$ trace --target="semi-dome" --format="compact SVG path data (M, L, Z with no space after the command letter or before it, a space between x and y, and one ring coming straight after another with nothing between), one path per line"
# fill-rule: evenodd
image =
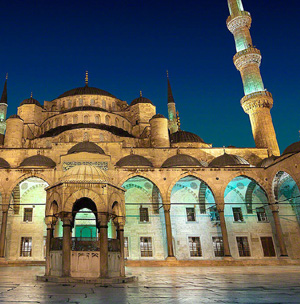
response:
M279 156L275 156L273 155L271 156L266 158L261 161L257 164L257 167L267 167L271 165L278 157Z
M146 103L150 104L154 105L153 104L149 99L142 96L141 96L137 98L132 101L130 105L131 106L142 103Z
M231 154L224 153L224 154L218 157L217 157L211 161L208 167L218 167L237 166L243 166L248 165L249 167L249 163L243 158L239 156Z
M99 89L94 87L90 87L86 85L87 86L75 88L65 92L58 97L59 98L69 97L73 96L82 95L96 95L105 96L109 97L116 98L115 96L108 92L104 90Z
M52 168L56 166L56 163L51 159L45 156L41 155L35 155L24 159L20 165L20 167L47 167Z
M185 131L180 130L176 132L171 134L170 135L170 139L171 143L192 142L205 143L204 140L197 135L193 133Z
M195 158L189 155L183 154L178 154L169 158L163 163L161 167L163 168L182 167L201 167L205 165L203 164L201 164L201 162Z
M107 173L103 170L98 167L91 165L79 165L71 168L65 172L61 180L61 181L78 182L106 182L110 182L110 179Z
M283 151L282 155L284 155L292 153L296 153L300 152L300 141L296 142L290 145Z
M42 108L42 105L38 102L40 101L38 101L32 97L31 97L27 99L26 99L21 102L20 106L29 104L33 104L38 106Z
M167 118L163 115L158 113L159 114L155 114L151 119L160 118Z
M84 152L92 153L105 154L105 153L101 147L100 147L96 144L92 142L81 142L75 145L69 150L67 154L70 154Z
M7 119L16 119L14 118L21 119L22 120L20 116L16 114L14 114L8 117L10 118Z
M0 168L5 168L6 169L10 168L10 166L8 162L2 158L0 158Z
M133 155L129 155L122 158L116 163L116 166L120 167L133 166L152 167L153 167L153 164L146 158L142 156L131 154Z

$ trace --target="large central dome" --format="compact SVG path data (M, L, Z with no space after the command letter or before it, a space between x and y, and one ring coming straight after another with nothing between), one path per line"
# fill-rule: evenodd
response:
M86 85L86 86L73 89L66 92L60 95L58 98L62 98L71 96L84 95L97 95L106 96L114 98L116 98L115 96L108 92L94 87L90 87Z

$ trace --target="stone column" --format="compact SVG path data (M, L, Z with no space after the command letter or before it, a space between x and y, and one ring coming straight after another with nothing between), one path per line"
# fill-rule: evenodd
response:
M71 270L70 272L71 266L71 220L70 216L66 216L62 218L63 222L63 241L62 260L62 273L64 277L69 277L71 274Z
M0 258L4 258L5 256L5 248L6 232L7 226L8 210L3 210L2 213L2 223L1 227L0 242Z
M171 205L169 204L163 204L165 220L166 228L167 244L168 254L168 258L170 257L174 257L174 252L172 238L172 231L170 213L170 209Z
M3 196L2 214L2 220L0 238L0 258L4 258L5 256L5 247L6 235L7 225L8 213L9 203L5 204L5 199Z
M122 225L118 225L117 230L117 239L119 240L120 244L120 274L121 276L125 276L125 256L124 239L124 226Z
M51 245L51 241L53 237L54 226L51 224L47 224L47 229L46 246L46 266L45 275L48 276L50 275L50 255Z
M106 213L100 213L99 218L100 223L99 227L100 233L100 277L104 277L102 278L108 277L108 234L107 236L108 228L108 214Z
M225 218L224 213L224 206L217 206L218 214L219 212L221 230L222 234L224 250L224 256L227 257L231 257L230 248L229 243L227 230Z
M276 234L280 249L280 256L285 257L287 257L288 256L286 246L284 240L282 229L279 216L279 209L278 205L272 204L271 203L270 208L272 212L275 226Z

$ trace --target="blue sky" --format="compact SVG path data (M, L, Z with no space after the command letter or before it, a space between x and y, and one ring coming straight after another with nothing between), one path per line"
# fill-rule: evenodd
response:
M9 104L8 115L13 114L22 100L29 97L31 92L42 104L44 100L52 100L67 90L84 85L85 70L89 71L90 85L106 90L129 103L138 96L140 89L157 107L157 112L167 115L167 92L166 71L168 68L175 101L180 114L182 129L196 133L215 147L232 145L243 147L254 146L249 119L240 106L240 100L244 93L239 73L235 68L232 61L235 50L233 37L226 27L226 19L229 13L226 0L211 1L181 0L165 1L120 0L100 1L93 0L81 1L33 0L19 1L11 0L2 2L0 15L1 59L0 79L4 83L6 71L9 73L8 92ZM299 3L295 0L278 1L256 0L243 0L244 8L251 13L253 20L251 31L254 45L261 50L263 56L261 70L265 86L274 96L274 107L271 112L281 151L289 144L299 140L299 73L300 36L299 31Z

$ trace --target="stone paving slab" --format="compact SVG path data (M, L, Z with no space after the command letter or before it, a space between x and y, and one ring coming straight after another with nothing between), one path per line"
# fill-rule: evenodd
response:
M105 286L97 284L36 282L35 276L43 274L45 268L36 266L28 267L0 267L0 303L52 303L99 304L103 303L108 304L114 303L123 304L166 304L170 303L207 304L218 303L233 304L237 303L250 304L291 304L300 303L300 266L240 267L219 267L183 268L179 267L165 268L127 268L127 274L138 276L139 281L123 284L112 284Z

